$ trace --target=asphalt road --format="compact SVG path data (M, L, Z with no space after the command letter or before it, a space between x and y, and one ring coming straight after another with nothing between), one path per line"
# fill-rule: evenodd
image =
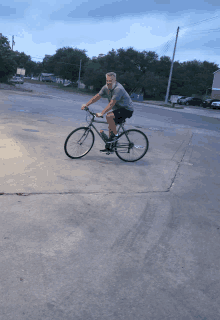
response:
M212 135L220 133L220 111L216 110L199 108L186 107L183 109L169 109L165 107L139 103L134 103L135 107L135 111L133 117L127 121L130 124L144 128L154 127L159 128L189 128ZM16 111L23 110L20 112L29 112L44 115L57 117L72 121L85 120L85 112L80 110L81 104L85 103L91 99L91 96L87 96L80 94L68 93L58 89L53 88L49 85L44 85L25 83L21 87L34 90L34 91L39 93L39 97L34 98L30 96L14 95L14 92L10 97L10 101L14 104L11 110ZM97 103L90 106L91 111L98 112L104 109L108 103L107 99L100 99Z
M35 94L0 91L0 251L0 320L137 320L218 320L220 316L220 211L219 185L220 174L219 111L192 108L173 109L136 103L134 116L126 122L126 127L139 126L148 135L150 145L146 156L136 163L124 163L114 154L108 156L99 152L104 143L96 136L93 149L82 159L72 160L65 155L63 145L68 133L85 122L86 112L80 110L81 104L90 100L89 96L66 93L46 85L24 84L35 89ZM107 100L102 99L90 108L100 112L107 104Z

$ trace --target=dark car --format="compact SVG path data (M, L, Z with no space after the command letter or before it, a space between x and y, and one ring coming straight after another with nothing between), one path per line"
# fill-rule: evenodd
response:
M203 102L203 106L202 104L203 108L212 108L211 104L213 103L211 102L216 102L220 101L219 99L207 99Z
M203 100L199 98L189 97L185 99L182 99L180 100L180 104L183 105L190 106L188 105L195 106L202 106Z
M180 100L183 99L187 98L187 96L181 96L181 97L177 99L177 104L180 104Z

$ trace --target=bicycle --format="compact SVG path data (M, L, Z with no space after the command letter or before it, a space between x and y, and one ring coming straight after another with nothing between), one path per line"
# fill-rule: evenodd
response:
M118 157L122 160L126 162L134 162L139 160L144 157L144 156L148 150L149 142L147 137L141 130L133 129L125 130L124 126L126 122L125 120L120 124L117 131L118 135L118 140L112 143L110 142L106 142L93 124L93 122L107 124L107 122L94 120L96 114L90 111L88 107L83 109L89 113L92 117L91 121L87 127L80 127L72 131L67 137L64 146L64 150L67 156L73 159L77 159L81 158L87 154L92 148L94 144L95 138L94 133L91 129L92 126L98 134L105 143L110 143L111 151L105 153L108 154L115 152ZM80 153L80 154L76 156L71 148L73 143L73 145L76 146L76 151L80 148L85 148ZM126 156L129 157L137 152L136 158L132 159L127 159ZM138 144L135 143L135 134L139 140ZM143 152L138 155L139 150ZM144 141L141 143L141 139ZM119 131L122 129L122 132Z

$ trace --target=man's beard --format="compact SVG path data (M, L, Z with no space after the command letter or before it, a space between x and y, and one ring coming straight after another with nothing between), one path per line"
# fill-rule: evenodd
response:
M110 90L113 90L115 88L116 84L116 80L113 82L112 80L112 89Z

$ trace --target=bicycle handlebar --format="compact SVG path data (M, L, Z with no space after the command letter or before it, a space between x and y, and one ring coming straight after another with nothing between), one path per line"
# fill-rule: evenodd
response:
M88 107L85 107L84 110L88 111L92 116L97 117L96 114L96 113L91 112ZM103 116L99 117L102 118L103 118Z

